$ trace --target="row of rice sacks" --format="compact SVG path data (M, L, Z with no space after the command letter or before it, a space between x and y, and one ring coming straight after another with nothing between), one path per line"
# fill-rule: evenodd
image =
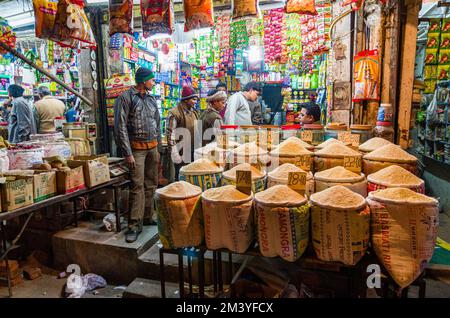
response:
M180 181L156 191L159 236L164 246L168 248L177 248L203 245L204 240L208 248L213 250L226 248L233 252L244 253L257 238L261 255L268 257L279 256L288 261L295 261L304 253L309 240L310 217L312 245L318 258L325 261L335 261L354 266L364 255L371 240L377 257L401 288L407 286L416 279L432 256L436 239L438 222L438 201L405 188L390 188L370 192L367 199L360 195L342 186L334 186L318 193L312 194L309 201L301 195L284 185L277 185L259 193L248 195L229 185L204 191L199 187Z

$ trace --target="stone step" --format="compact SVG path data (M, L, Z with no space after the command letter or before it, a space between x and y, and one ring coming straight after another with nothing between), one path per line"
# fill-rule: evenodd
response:
M94 273L102 276L110 283L125 284L127 285L137 277L139 272L139 256L143 255L150 247L154 245L158 238L156 226L144 226L143 231L135 243L125 243L125 230L120 233L109 232L104 229L102 222L80 222L78 227L69 229L56 233L52 239L54 262L58 269L65 270L69 264L75 264L79 265L83 274L90 273Z
M123 293L122 298L161 298L161 286L160 281L155 280L151 280L143 278L136 278L126 289ZM173 283L166 283L165 286L166 298L179 298L179 289L177 284Z

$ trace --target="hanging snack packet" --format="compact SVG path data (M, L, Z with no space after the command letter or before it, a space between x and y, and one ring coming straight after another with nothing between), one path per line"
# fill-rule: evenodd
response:
M358 10L363 6L364 0L345 0L342 2L342 6L346 6L351 5L352 9L356 11L357 10Z
M143 34L145 38L152 36L152 35L160 33L169 35L173 33L174 25L174 16L173 5L172 1L168 0L141 0L141 10L142 22Z
M35 19L35 31L36 37L43 39L47 39L51 36L55 21L57 10L58 0L33 0L33 4Z
M438 70L437 69L437 65L425 65L424 68L424 78L425 80L430 79L435 79L437 78L437 74Z
M427 43L426 47L427 49L432 48L438 48L440 44L440 33L428 33Z
M80 41L83 47L96 48L96 42L86 15L83 8L84 4L84 0L59 0L55 22L51 39L71 47L75 47L75 42L70 40L76 40Z
M295 13L309 15L316 15L318 14L315 6L315 0L288 0L286 4L286 13Z
M256 16L258 15L258 1L256 0L233 0L233 19L237 19L245 17Z
M426 49L425 58L425 64L437 64L438 60L438 49Z
M379 56L377 50L371 50L369 51L363 51L357 54L354 59L354 75L355 85L353 98L353 102L359 102L365 100L379 100Z
M440 80L447 80L449 79L450 71L450 65L441 65L437 66L437 79Z
M442 65L445 64L450 64L450 49L442 49L439 51L439 55L438 64Z
M133 4L133 0L109 0L109 17L110 15L109 24L109 31L110 37L116 33L125 33L132 34L132 20Z
M185 33L191 30L205 28L214 26L213 11L213 4L212 0L184 0L185 21Z
M428 34L429 33L439 33L441 30L441 20L439 19L430 19L429 24Z
M441 33L450 33L450 19L447 18L442 20L442 24Z

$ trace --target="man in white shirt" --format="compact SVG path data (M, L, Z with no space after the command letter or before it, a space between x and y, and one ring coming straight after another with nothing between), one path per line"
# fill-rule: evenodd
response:
M244 91L236 93L229 98L227 103L227 107L225 115L225 125L237 125L239 126L252 125L252 115L249 104L249 101L253 102L257 101L258 97L262 92L261 86L255 82L250 82L244 87Z

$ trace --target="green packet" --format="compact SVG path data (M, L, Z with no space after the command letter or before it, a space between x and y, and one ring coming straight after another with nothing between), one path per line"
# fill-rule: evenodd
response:
M439 33L441 30L441 19L430 19L429 24L430 22L429 26L428 33L435 33L435 32Z
M424 83L425 89L424 87L424 92L425 94L429 94L434 93L436 86L436 80L425 80Z
M428 36L426 48L428 49L431 48L438 48L440 43L440 33L429 33Z
M437 77L437 65L425 65L424 68L424 78L425 80L430 79L436 79Z
M450 19L447 18L442 20L442 24L441 33L450 33Z
M446 64L450 64L450 49L443 49L439 51L438 65L439 64L441 65Z
M440 49L450 49L450 33L443 33L441 34L440 45Z
M439 65L438 68L437 79L440 80L447 80L449 79L450 71L450 64L446 65Z
M425 64L437 64L438 60L438 49L426 49L425 60Z

